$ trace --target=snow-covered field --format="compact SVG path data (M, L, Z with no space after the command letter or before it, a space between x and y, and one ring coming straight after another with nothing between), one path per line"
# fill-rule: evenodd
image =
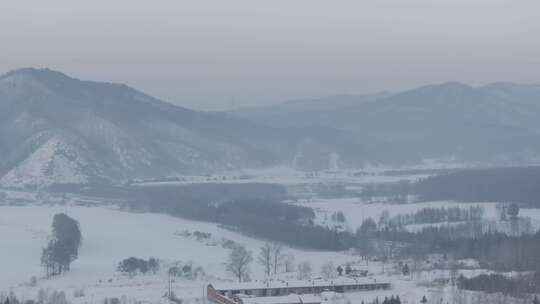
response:
M128 303L143 301L154 303L163 302L163 296L167 289L167 276L164 268L156 275L139 275L132 278L119 274L115 269L119 261L132 256L143 258L157 257L170 264L176 261L192 262L194 266L203 266L207 278L196 280L179 279L172 285L176 294L189 302L201 301L204 286L210 282L233 280L224 268L230 250L221 247L218 241L224 238L244 245L253 252L255 259L251 267L253 280L264 280L263 268L255 261L263 241L251 238L221 228L214 224L180 219L165 215L141 213L131 213L104 207L27 206L23 207L3 206L0 210L0 240L3 248L0 252L0 291L13 291L23 299L35 298L40 287L64 291L70 300L76 303L99 303L106 297L124 297ZM65 212L80 222L84 240L78 259L73 264L70 272L59 277L47 280L43 278L43 272L40 266L41 249L46 243L53 215L59 212ZM409 303L415 303L425 294L429 297L434 288L416 285L422 281L430 281L429 276L416 281L400 275L389 275L389 265L383 267L380 263L372 262L366 268L380 280L391 281L393 289L385 291L349 293L344 296L354 303L370 299L398 294ZM333 252L307 251L285 247L285 252L293 254L297 262L308 261L312 264L313 274L317 276L322 265L330 261L335 265L348 262L359 262L358 258L347 253ZM192 237L182 236L185 230L212 233L211 240L199 241ZM39 278L36 287L29 284L32 275ZM84 296L75 298L74 292L84 288ZM295 277L294 273L281 275L281 279Z
M41 287L65 291L67 296L76 304L89 303L99 303L106 297L126 297L127 302L145 301L153 303L163 302L163 296L167 289L166 267L178 261L203 267L207 276L198 280L177 279L173 286L175 293L189 302L199 302L202 296L204 286L210 282L234 280L226 271L225 265L230 250L221 246L220 242L225 239L244 245L254 254L251 276L252 280L264 280L263 267L256 262L259 249L265 242L224 229L215 224L182 219L159 214L125 212L112 207L93 207L49 205L6 206L0 205L0 288L0 292L13 291L24 299L34 298ZM83 235L83 246L69 273L49 280L44 279L40 261L41 248L46 244L50 231L53 214L64 212L79 221ZM349 227L356 229L366 217L377 218L386 209L391 215L411 213L419 209L429 207L454 206L467 207L472 205L453 202L433 202L398 205L380 203L368 204L357 198L343 199L321 199L301 201L300 204L314 208L320 222L334 212L341 211L345 214ZM433 278L447 275L446 270L433 270L413 279L389 272L390 266L371 261L367 269L381 280L389 280L393 285L393 290L345 294L352 303L398 294L405 303L417 303L422 296L448 298L452 292L429 285ZM359 257L343 252L324 252L285 248L285 253L293 254L298 262L307 261L311 263L314 275L318 275L322 265L330 261L335 265L359 261ZM142 258L157 257L165 263L162 271L155 275L139 275L132 278L120 274L115 270L120 260L132 256ZM211 239L199 240L184 235L185 231L211 233ZM496 218L495 203L483 203L486 218ZM540 220L540 210L522 209L520 215ZM84 288L84 296L75 298L74 292ZM33 276L38 278L37 285L31 286L29 282ZM280 275L280 279L293 278L294 273Z
M141 300L156 301L166 291L166 275L162 273L155 276L137 277L133 279L121 276L116 271L117 263L125 258L133 256L143 258L156 257L169 262L178 261L193 262L194 266L202 266L208 275L214 276L216 280L228 280L233 279L224 269L230 251L211 241L200 241L180 235L185 230L212 233L212 240L218 241L224 238L244 245L253 252L255 259L264 241L254 239L220 228L213 224L180 219L164 215L131 213L99 207L28 206L23 207L0 206L0 240L2 247L0 254L0 290L14 290L28 297L33 297L40 286L66 290L69 297L76 289L85 288L86 298L79 301L88 301L88 297L107 297L127 295ZM84 240L78 259L72 265L71 271L61 277L48 280L38 279L38 287L22 286L33 276L41 278L43 273L40 263L41 248L46 244L53 215L59 212L65 212L80 222ZM287 248L286 252L296 255L297 261L308 261L312 264L314 272L318 272L322 264L331 261L350 261L356 258L344 253L308 251ZM177 283L177 295L193 297L200 296L205 281L186 281ZM263 268L255 262L251 266L253 279L263 279Z

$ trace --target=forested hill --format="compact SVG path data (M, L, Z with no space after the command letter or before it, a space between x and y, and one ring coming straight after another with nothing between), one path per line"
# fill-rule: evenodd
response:
M338 152L344 161L359 158L359 146L355 140L338 132L329 131L325 134L319 129L283 129L265 126L242 119L228 117L224 115L199 112L173 105L155 98L122 84L80 80L52 70L27 68L13 71L0 76L0 179L0 185L14 187L28 186L39 187L60 184L88 184L105 183L139 177L159 177L171 175L201 174L224 170L270 166L289 163L297 153L311 152L313 163L326 167L329 153Z
M376 156L369 161L377 160L402 162L408 160L448 157L467 161L508 163L508 161L525 163L540 155L540 86L508 83L495 83L478 87L456 82L449 82L424 86L399 93L377 95L345 104L334 98L323 100L326 104L326 108L310 108L304 107L304 111L292 110L297 103L275 106L264 111L238 111L234 114L273 126L290 126L303 127L316 125L351 132L355 138L361 138L364 145L376 151Z
M535 207L540 207L540 166L531 166L529 167L515 167L484 169L474 169L462 171L431 177L421 180L414 185L415 192L419 195L422 200L453 200L469 202L485 201L496 202L516 202Z

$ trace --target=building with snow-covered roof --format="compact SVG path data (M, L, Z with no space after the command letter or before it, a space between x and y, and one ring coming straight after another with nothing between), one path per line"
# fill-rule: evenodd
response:
M369 291L381 289L390 289L392 285L388 282L378 281L374 278L338 278L333 280L322 280L322 279L286 281L280 280L261 282L229 283L219 283L208 285L208 291L209 299L211 295L221 296L227 299L236 299L236 302L241 302L241 298L258 297L282 297L292 295L319 295L324 292L328 291L342 293L356 291ZM219 302L217 303L232 304L228 302Z
M317 295L309 294L299 295L295 294L291 294L286 296L278 296L256 297L247 297L241 299L243 304L321 304L322 300L321 296Z

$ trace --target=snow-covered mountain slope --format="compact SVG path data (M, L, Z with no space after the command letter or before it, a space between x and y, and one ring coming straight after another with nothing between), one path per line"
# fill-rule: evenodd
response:
M88 177L85 172L85 168L88 167L88 162L82 156L77 153L77 149L70 146L60 138L56 136L51 138L38 148L27 158L10 171L0 179L0 183L5 186L17 187L19 185L38 185L67 184L74 183L79 184L88 182Z
M78 80L48 69L21 69L0 76L0 183L10 186L64 184L91 182L102 182L138 177L152 177L173 174L200 174L218 170L264 166L290 162L299 145L306 137L317 144L321 154L329 153L337 146L335 138L328 142L314 130L288 130L258 125L246 120L231 118L222 114L197 112L161 101L121 84L104 83ZM343 147L351 145L350 141L342 140Z

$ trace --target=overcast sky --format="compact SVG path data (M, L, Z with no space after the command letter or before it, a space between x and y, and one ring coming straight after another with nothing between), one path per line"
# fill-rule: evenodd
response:
M214 0L172 1L98 0L87 1L65 0L6 1L0 0L0 73L20 67L49 67L79 78L126 83L157 97L201 109L219 109L235 106L255 105L289 99L347 93L364 93L386 90L395 91L424 84L454 80L476 85L494 81L540 83L540 0L326 0Z

